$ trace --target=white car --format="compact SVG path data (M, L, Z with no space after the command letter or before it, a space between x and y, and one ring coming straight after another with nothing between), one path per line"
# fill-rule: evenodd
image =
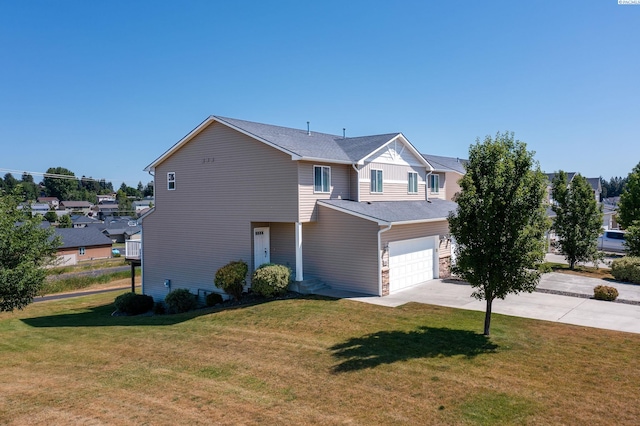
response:
M618 230L607 230L599 237L598 244L598 248L603 251L620 252L625 250L624 242L624 238L625 232Z

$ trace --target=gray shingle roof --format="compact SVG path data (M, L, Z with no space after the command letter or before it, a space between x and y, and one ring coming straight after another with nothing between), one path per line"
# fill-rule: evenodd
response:
M219 121L226 123L295 155L302 157L354 163L384 145L400 133L395 133L349 138L344 138L340 136L310 131L309 135L306 130L283 127L217 116L212 117Z
M83 228L56 228L55 234L61 237L62 243L61 248L69 248L95 246L110 245L112 244L111 239L103 234L99 229L92 227L87 227Z
M466 174L465 166L469 160L464 159L426 154L421 155L438 171L445 171L452 170L462 174Z
M337 208L348 213L368 218L373 221L392 223L416 221L424 221L442 219L446 219L450 212L455 212L457 208L457 204L451 201L436 199L429 201L390 201L368 202L360 202L345 200L319 200L318 203L325 206Z

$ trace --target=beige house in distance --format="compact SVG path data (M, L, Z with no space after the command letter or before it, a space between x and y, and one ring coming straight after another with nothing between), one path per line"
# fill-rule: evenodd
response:
M213 284L215 272L230 261L242 259L250 265L250 273L261 264L271 262L289 266L300 289L310 282L321 282L336 289L383 296L430 279L448 275L451 249L447 217L457 206L440 193L436 199L426 185L435 169L401 133L356 137L345 137L215 116L211 116L144 169L155 175L155 206L143 219L142 291L161 301L172 289L185 288L196 294L220 291ZM193 209L188 208L195 198L205 203Z

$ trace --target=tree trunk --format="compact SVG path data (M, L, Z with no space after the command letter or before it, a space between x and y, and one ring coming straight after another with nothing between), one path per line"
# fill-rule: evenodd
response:
M575 261L576 260L572 259L570 261L570 270L574 270L575 265Z
M491 314L492 308L492 303L493 299L487 297L486 302L486 310L485 314L484 331L484 335L489 337L490 333Z

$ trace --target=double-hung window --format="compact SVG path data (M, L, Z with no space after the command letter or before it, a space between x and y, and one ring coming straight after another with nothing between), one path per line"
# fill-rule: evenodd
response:
M439 175L437 174L433 174L429 176L429 180L430 192L433 193L439 193Z
M175 172L168 172L167 175L167 189L170 190L175 190L176 180Z
M382 193L383 191L383 171L374 169L372 170L371 171L371 193Z
M79 255L83 256L84 254L85 256L85 247L79 247Z
M331 170L329 166L314 166L314 193L330 193L331 181Z
M418 173L414 172L409 172L408 175L408 193L412 194L417 193L418 193Z

